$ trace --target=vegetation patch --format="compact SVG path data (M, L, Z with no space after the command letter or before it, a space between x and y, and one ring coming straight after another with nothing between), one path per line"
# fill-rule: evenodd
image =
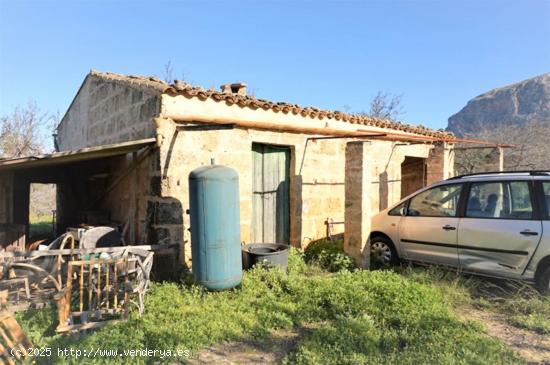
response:
M304 258L307 263L316 265L330 272L335 272L343 270L353 270L355 267L354 260L345 254L343 248L343 241L341 240L332 241L327 239L320 239L322 240L315 241L308 245L305 251Z
M456 308L471 306L504 315L508 318L508 322L514 326L534 331L540 334L550 334L550 297L541 296L533 286L522 282L462 275L451 270L434 267L416 267L408 266L396 269L397 272L411 280L436 287L443 292L448 304Z
M329 273L312 264L306 264L300 251L291 250L288 274L276 269L256 268L246 273L240 288L221 292L209 292L199 287L181 283L153 283L151 292L147 295L146 312L141 318L133 313L128 321L80 336L62 337L54 334L55 314L54 309L30 311L19 315L19 319L35 346L51 346L56 357L56 348L90 349L95 348L123 350L140 349L187 350L194 354L203 347L227 341L239 341L268 337L273 330L284 328L291 329L310 328L306 332L311 334L298 343L296 351L285 359L286 363L313 364L352 364L397 362L402 363L521 363L520 359L500 342L485 335L483 329L475 323L460 321L454 314L446 292L436 286L414 280L390 271L343 270L335 273ZM118 362L127 363L129 358L85 358L86 363ZM81 363L83 359L59 357L48 359L48 363ZM152 360L138 355L130 360L134 363L146 363ZM157 357L156 361L170 363L178 359Z
M32 243L33 240L51 238L54 236L52 218L51 216L31 216L29 224L29 239Z

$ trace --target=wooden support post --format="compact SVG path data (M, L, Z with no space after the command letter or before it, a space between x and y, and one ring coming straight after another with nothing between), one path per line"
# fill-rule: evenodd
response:
M110 285L109 277L110 269L109 264L106 264L106 308L109 309L109 303Z
M92 257L90 261L88 275L88 310L91 310L92 306L93 298L92 283L94 263L94 258Z
M101 261L102 260L98 260L97 279L97 302L95 307L99 310L101 306ZM99 315L101 318L101 314L99 311Z
M83 310L83 301L84 281L84 265L82 262L80 265L80 269L79 292L79 309L81 313Z
M498 147L498 151L499 165L499 170L497 171L504 171L504 150L502 147Z

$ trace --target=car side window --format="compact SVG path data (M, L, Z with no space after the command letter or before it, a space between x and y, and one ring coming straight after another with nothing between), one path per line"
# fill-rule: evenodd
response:
M545 214L546 218L550 218L550 182L543 182L542 187L543 185L544 203L545 201L546 210Z
M533 215L533 209L528 181L513 181L511 182L494 182L472 183L468 197L465 216L472 218L514 219L531 219Z
M407 212L408 216L441 217L454 217L456 215L462 184L451 184L434 187L417 195L411 199Z

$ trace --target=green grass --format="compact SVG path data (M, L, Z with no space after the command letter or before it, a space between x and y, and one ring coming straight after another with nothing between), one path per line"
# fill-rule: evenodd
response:
M423 267L404 267L396 270L397 272L411 280L436 287L443 293L449 305L456 307L461 307L468 305L506 315L509 323L517 327L524 328L543 334L550 334L550 296L544 297L539 294L533 286L520 282L461 275L455 272L434 267L427 268Z
M497 340L487 337L479 323L462 321L454 314L452 303L457 298L455 293L430 282L429 277L413 272L410 277L389 271L342 270L334 273L305 262L302 254L294 250L290 254L288 275L276 269L257 268L245 273L241 288L220 292L209 292L195 286L182 283L154 283L146 299L146 313L139 318L134 312L128 321L84 335L73 337L61 337L54 334L55 314L53 309L27 312L17 317L36 346L53 347L55 356L57 348L89 349L95 347L106 349L177 349L195 352L206 346L228 341L267 338L274 329L308 328L296 348L284 361L289 364L384 364L389 363L412 364L492 364L523 363L520 359ZM81 359L53 358L46 363L99 363L103 362L136 363L153 362L145 358ZM174 358L156 359L161 362L173 362Z
M29 242L37 239L49 238L53 238L52 220L52 216L32 216L29 220Z
M497 295L492 295L476 296L476 292L474 292L474 304L489 310L493 310L506 315L509 323L517 327L524 328L543 334L550 334L550 297L543 297L532 287L528 285L519 283L513 283L512 288ZM484 283L479 285L483 287Z

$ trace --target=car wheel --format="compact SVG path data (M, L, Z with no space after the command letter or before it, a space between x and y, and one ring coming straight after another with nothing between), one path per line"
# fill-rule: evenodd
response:
M550 295L550 266L548 266L539 273L536 278L536 284L537 288L542 295Z
M399 260L394 246L391 240L386 237L379 236L371 239L370 248L370 256L371 266L375 268L385 267L392 266L398 264Z

